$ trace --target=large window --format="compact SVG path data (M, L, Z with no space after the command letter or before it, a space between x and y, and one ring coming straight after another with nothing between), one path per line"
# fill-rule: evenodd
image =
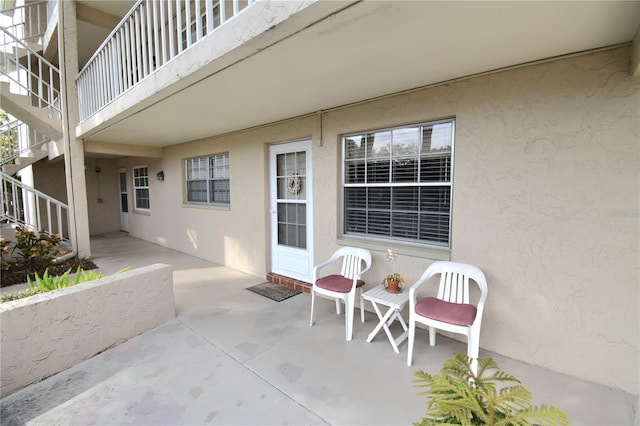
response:
M145 165L140 167L133 167L133 174L134 200L136 210L148 211L150 209L149 186L148 168Z
M193 158L185 160L186 180L186 196L187 202L194 203L221 204L230 204L229 157L228 152L209 156Z
M344 161L343 184L344 206L344 234L382 239L403 241L445 247L450 247L450 228L452 181L452 164L454 120L441 121L348 135L343 137L343 155Z

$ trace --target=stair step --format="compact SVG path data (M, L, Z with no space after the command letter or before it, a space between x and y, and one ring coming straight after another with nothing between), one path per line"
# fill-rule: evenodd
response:
M27 47L33 52L35 52L41 54L43 50L43 46L41 44L32 42L26 42ZM29 51L26 49L20 46L13 46L13 51L15 56L16 55L16 53L18 58L22 58L26 56Z
M61 120L56 120L49 118L49 109L41 108L31 105L31 100L29 96L11 93L9 82L0 82L0 100L4 110L10 114L38 131L52 140L57 140L63 137Z
M2 166L2 171L10 175L13 175L19 171L32 164L48 156L47 150L36 147L37 148L31 149L17 157L14 164L6 164Z

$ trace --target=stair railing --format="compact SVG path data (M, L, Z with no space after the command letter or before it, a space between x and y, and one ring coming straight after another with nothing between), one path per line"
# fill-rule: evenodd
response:
M0 212L0 221L6 221L26 227L30 229L51 234L59 234L63 240L69 240L70 218L68 205L26 185L1 171L0 173L0 204L2 208Z
M60 80L60 73L58 68L49 62L23 42L2 27L0 27L0 47L2 60L0 72L14 84L17 84L24 93L29 95L32 100L33 105L50 110L50 118L55 119L61 117L60 100L60 91L56 86ZM19 49L23 49L22 54Z
M14 163L16 158L26 154L33 149L40 148L45 144L51 140L36 130L31 128L19 120L15 119L6 123L0 124L0 140L2 140L2 148L0 151L0 167L6 164Z
M34 2L1 10L3 17L3 27L18 39L26 43L32 43L41 44L42 39L46 31L48 18L47 7L48 0L40 0Z
M256 0L139 0L92 56L80 72L77 79L80 104L80 121L85 120L152 73L162 67L203 38L253 4Z

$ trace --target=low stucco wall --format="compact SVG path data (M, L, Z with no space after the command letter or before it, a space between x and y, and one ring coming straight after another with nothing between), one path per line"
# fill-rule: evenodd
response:
M28 385L64 370L112 346L175 318L172 269L169 265L155 264L67 288L6 303L0 304L0 364L1 368L0 383L0 396L4 397Z

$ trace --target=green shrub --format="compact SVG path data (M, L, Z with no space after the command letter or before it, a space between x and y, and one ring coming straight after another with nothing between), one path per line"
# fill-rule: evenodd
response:
M31 296L37 294L42 293L41 289L36 287L21 291L2 294L0 297L0 303L8 302L11 301Z
M490 358L478 358L478 376L473 374L470 363L471 359L463 354L456 354L454 358L446 360L438 373L431 375L419 369L415 374L414 386L427 389L417 395L427 396L427 416L413 425L420 426L441 424L458 425L529 425L533 424L568 425L568 420L565 414L556 407L543 405L538 407L532 405L532 393L522 386L517 378L500 370L496 362Z
M5 269L9 266L8 262L10 255L9 242L7 242L1 235L0 238L0 268Z
M65 252L57 246L61 242L61 237L57 234L53 235L49 234L31 231L25 227L17 227L15 230L16 240L14 244L13 252L17 251L25 266L30 271L35 271L42 267L47 265L58 255Z

